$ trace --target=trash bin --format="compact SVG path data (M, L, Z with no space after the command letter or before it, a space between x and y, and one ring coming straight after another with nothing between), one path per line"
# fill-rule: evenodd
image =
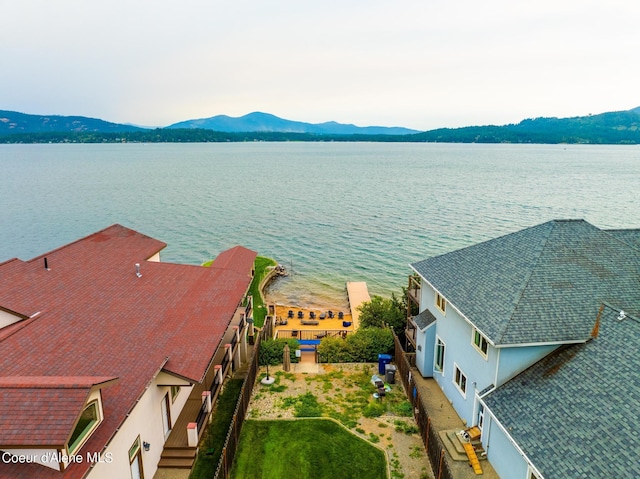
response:
M385 367L385 382L389 384L395 384L395 380L396 366L391 364L386 364Z
M378 371L380 375L384 375L385 373L385 366L391 362L391 355L385 354L379 354L378 356L378 360L379 366Z

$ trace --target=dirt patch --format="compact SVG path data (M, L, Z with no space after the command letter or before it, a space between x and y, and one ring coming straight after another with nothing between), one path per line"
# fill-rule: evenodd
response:
M384 398L377 399L372 396L375 390L370 377L377 372L377 364L341 364L329 365L323 364L320 374L285 372L279 367L270 367L270 376L275 377L275 384L267 386L260 383L260 379L265 376L265 369L261 371L249 405L248 419L291 419L296 417L321 416L334 418L354 433L385 451L388 458L392 478L431 478L431 468L407 399L401 384L390 384Z

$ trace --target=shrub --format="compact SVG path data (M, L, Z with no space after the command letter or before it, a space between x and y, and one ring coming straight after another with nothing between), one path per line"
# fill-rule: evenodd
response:
M379 354L393 353L394 344L392 331L386 328L379 328L371 327L369 328L360 329L353 334L347 336L346 339L330 337L323 339L318 347L318 353L320 362L338 363L341 362L376 362Z
M371 418L378 417L382 415L386 412L386 407L383 403L379 402L369 402L363 410L363 416L367 418Z
M299 342L294 339L270 339L261 342L260 347L260 354L259 361L262 366L269 364L270 365L276 365L284 363L283 362L284 345L289 343L291 363L298 362L298 358L294 355L299 346Z
M403 401L402 403L395 405L394 410L395 413L400 416L408 417L412 417L413 413L413 407L411 403L407 401Z

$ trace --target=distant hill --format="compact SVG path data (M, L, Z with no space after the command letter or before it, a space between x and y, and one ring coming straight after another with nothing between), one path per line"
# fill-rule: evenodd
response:
M116 132L128 132L141 131L144 129L130 125L112 123L97 119L79 116L37 115L26 114L17 112L0 110L0 135L7 135L25 133L73 132L99 132L103 133Z
M630 110L567 118L546 117L524 120L519 123L500 126L475 126L451 129L446 128L433 130L412 135L412 141L440 142L481 143L545 143L549 144L566 143L601 144L640 144L640 106Z
M271 132L294 133L306 133L322 135L352 135L356 134L371 135L405 135L419 132L408 128L398 127L366 126L362 127L351 124L341 124L334 121L315 124L289 120L284 119L271 114L259 112L254 112L240 117L232 117L225 115L220 115L209 118L183 121L166 127L172 129L204 129L222 132Z
M567 118L546 117L524 120L517 124L476 126L457 128L445 128L421 132L399 127L361 127L333 122L314 124L286 120L270 114L256 112L237 118L221 115L210 118L177 123L165 128L149 129L126 124L117 124L85 117L50 116L32 115L0 110L0 143L28 143L73 142L93 143L104 142L231 142L254 141L358 141L383 142L507 143L526 143L549 144L568 143L577 144L640 144L640 106L630 110Z

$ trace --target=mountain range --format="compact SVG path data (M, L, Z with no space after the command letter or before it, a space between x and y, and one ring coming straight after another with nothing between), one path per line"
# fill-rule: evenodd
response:
M268 113L255 112L239 117L232 117L224 115L220 115L209 118L188 120L170 125L164 128L171 129L202 129L223 132L261 132L306 133L322 135L352 135L356 134L375 135L403 135L416 133L419 131L400 127L367 126L361 127L350 124L343 124L335 122L328 122L316 124L287 120ZM150 129L126 124L117 124L98 119L79 116L33 115L11 111L0 110L0 135L23 133L62 132L98 132L102 133L143 131Z
M352 124L343 124L333 121L315 124L289 120L284 119L268 113L255 112L239 117L232 117L224 115L220 115L205 119L189 120L173 124L166 128L173 128L204 129L225 132L272 132L295 133L308 133L322 135L351 135L355 134L378 135L404 135L416 133L419 131L401 127L393 127L371 126L360 127Z
M316 124L287 120L268 113L255 112L239 117L220 115L209 118L189 120L173 124L163 128L145 128L128 124L120 124L80 116L36 115L0 110L0 143L79 142L109 142L120 141L143 142L204 142L227 141L375 141L489 143L535 143L640 144L640 106L630 110L567 118L545 117L524 120L516 124L476 126L457 128L443 128L422 132L400 127L359 126L330 122Z

